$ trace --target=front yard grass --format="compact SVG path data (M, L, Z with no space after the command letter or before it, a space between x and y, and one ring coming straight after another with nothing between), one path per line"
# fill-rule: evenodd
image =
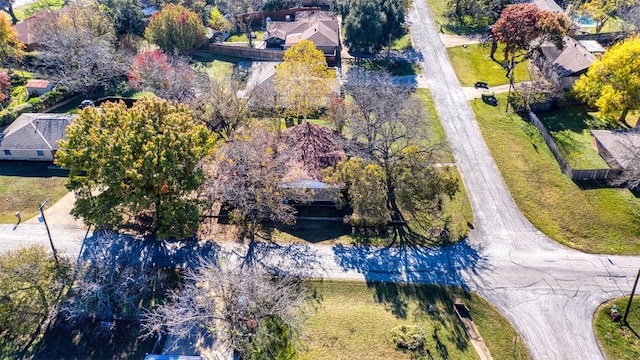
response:
M0 161L0 223L17 223L15 213L19 210L23 221L39 214L39 205L49 198L49 204L53 204L68 192L64 185L68 178L59 176L61 170L52 170L46 169L51 163L29 162Z
M487 82L489 86L503 85L509 83L508 79L502 66L489 58L491 43L485 43L483 44L470 44L466 46L451 47L446 49L450 60L456 74L460 82L463 87L472 87L476 81L482 81ZM520 82L530 80L528 68L529 66L529 60L515 65L514 82ZM502 49L504 45L499 45L495 55L496 59L502 60Z
M476 324L494 359L531 359L522 341L517 341L515 348L513 339L519 335L507 320L503 317L486 301L476 294L461 289L431 285L417 285L386 283L367 283L327 281L314 283L320 299L316 313L310 319L305 336L309 347L301 354L300 359L326 360L357 358L362 360L369 359L411 359L410 354L396 350L390 338L390 330L398 325L418 325L424 329L426 336L426 346L433 359L479 359L458 321L453 310L454 299L458 297L466 304ZM430 305L434 306L429 312Z
M505 113L502 105L495 107L487 105L478 99L470 102L474 111L484 138L499 169L516 203L525 216L539 229L553 239L572 248L591 253L624 254L640 255L640 222L637 215L640 211L640 201L627 189L596 188L580 187L561 172L557 163L535 127L515 113ZM497 95L501 105L506 102L506 94Z
M592 119L592 115L587 112L584 106L568 106L556 110L537 113L540 120L544 123L562 152L572 169L605 169L609 167L605 160L600 156L595 148L594 142L594 138L584 120Z
M611 309L615 304L619 308L621 317L623 316L629 299L629 297L622 297L601 305L595 314L594 323L595 332L601 348L608 359L625 360L632 360L640 358L640 326L640 301L636 296L631 305L627 320L628 325L622 325L620 321L615 322L611 321L610 314Z

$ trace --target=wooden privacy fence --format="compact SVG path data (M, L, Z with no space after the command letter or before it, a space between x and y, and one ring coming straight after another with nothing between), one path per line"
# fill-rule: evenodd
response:
M202 50L211 52L215 54L247 58L255 60L278 61L282 61L285 52L280 50L261 49L224 45L211 43L213 44L206 44Z
M548 130L539 118L532 111L528 111L527 114L529 120L539 131L548 147L551 151L559 165L563 173L574 181L597 180L608 180L613 179L619 176L621 172L620 170L608 168L604 169L586 169L584 170L572 169L561 152L558 146Z

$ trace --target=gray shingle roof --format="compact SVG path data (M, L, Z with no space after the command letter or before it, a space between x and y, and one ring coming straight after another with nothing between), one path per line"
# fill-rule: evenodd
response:
M66 128L72 121L74 115L62 114L36 113L27 113L21 115L10 125L3 131L0 141L0 148L4 149L39 150L58 150L57 140L66 139Z

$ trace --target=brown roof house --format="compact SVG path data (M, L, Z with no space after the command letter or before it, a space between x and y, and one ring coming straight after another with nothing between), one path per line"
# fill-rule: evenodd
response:
M605 51L602 47L592 41L585 44L568 36L563 36L563 49L558 49L556 45L549 41L544 41L534 53L533 58L534 62L551 82L564 89L570 88L577 79L588 70L591 65L596 59L596 55Z
M42 79L30 79L25 86L28 93L30 97L35 97L40 96L47 92L51 91L53 88L53 84L51 81Z
M321 171L326 168L335 166L346 157L344 152L343 139L338 133L329 128L308 122L291 127L283 131L283 153L288 155L289 170L284 179L283 187L301 187L313 190L314 194L313 203L334 203L339 200L340 189L322 182Z
M48 161L53 161L58 147L57 141L66 139L66 128L72 121L75 115L63 114L37 113L25 113L20 116L0 134L0 160Z
M339 23L335 15L331 12L319 11L307 11L294 13L293 21L276 21L268 20L264 39L268 48L280 48L285 50L302 40L311 40L319 50L322 50L327 58L327 62L331 65L335 64L336 60L340 53L341 48L339 30Z
M15 28L18 34L18 40L24 44L26 51L33 51L38 49L40 45L37 39L36 32L37 34L36 28L40 24L49 20L49 19L57 16L56 12L50 11L45 11L37 13L31 17L22 21L15 25Z

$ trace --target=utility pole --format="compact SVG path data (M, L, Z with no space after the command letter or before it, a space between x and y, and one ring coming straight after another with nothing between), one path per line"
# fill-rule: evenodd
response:
M49 199L47 199L39 206L40 214L41 212L42 221L44 222L50 244L52 250L56 265L56 268L59 267L59 261L57 256L57 252L52 241L52 239L48 225L46 221L46 220L43 209L44 207L47 203Z
M627 318L630 307L632 303L632 302L640 276L640 270L639 268L630 296L630 298L626 307L622 322L625 325L627 325Z

